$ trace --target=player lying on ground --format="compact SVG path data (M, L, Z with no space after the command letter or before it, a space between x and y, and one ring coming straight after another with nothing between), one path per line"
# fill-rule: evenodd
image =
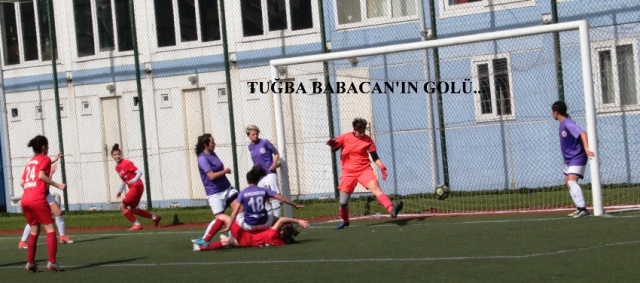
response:
M240 205L235 207L231 215L232 221L236 221L244 231L252 231L263 230L271 227L276 217L268 213L267 204L272 203L271 198L287 204L297 209L305 206L293 202L289 199L274 191L268 188L260 187L258 183L267 173L262 165L255 165L246 175L248 187L241 191L235 201Z
M46 199L49 204L52 211L54 215L55 222L60 236L59 242L65 244L73 242L68 235L65 235L65 224L64 219L63 212L60 207L59 202L55 197L51 194L49 189L47 189ZM31 226L27 223L24 229L23 234L18 246L19 249L28 249L27 241L28 237L31 232ZM57 165L52 165L50 175L49 177L51 180L53 175L57 169ZM54 163L62 156L62 153L59 153L56 158L52 159L51 162Z
M280 246L296 242L294 237L298 235L298 231L290 224L297 224L304 228L308 228L310 224L306 221L292 218L282 217L277 219L275 223L269 228L265 230L255 231L244 231L237 222L231 220L231 217L224 214L216 215L216 222L222 223L215 226L223 226L230 227L230 236L219 241L213 242L205 246L193 243L193 251L212 250L223 249L221 248L228 246L249 247ZM214 234L219 232L215 230Z
M122 153L118 144L114 144L111 151L112 158L116 161L117 164L115 168L123 182L116 197L120 198L127 185L129 189L119 206L124 216L133 223L132 227L128 229L130 231L139 230L143 228L140 223L134 215L138 215L153 220L155 228L156 226L157 228L162 217L138 208L141 199L144 192L144 184L140 178L143 173L130 161L123 158Z
M350 197L357 185L359 183L376 196L377 200L387 209L393 219L396 217L403 207L403 201L394 206L390 199L382 190L371 166L369 156L370 155L373 160L382 172L382 179L386 181L387 175L387 170L376 152L376 147L373 141L365 132L367 125L367 121L361 118L357 118L352 121L353 130L327 142L333 152L341 150L340 162L341 162L342 171L338 188L340 190L339 211L343 223L336 227L336 230L344 229L350 225L349 216L349 209L348 205Z

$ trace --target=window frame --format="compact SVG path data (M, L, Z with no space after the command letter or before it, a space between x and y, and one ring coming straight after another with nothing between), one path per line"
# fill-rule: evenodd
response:
M594 42L591 45L593 62L592 66L594 90L594 94L596 102L596 109L598 113L611 113L640 110L640 67L638 51L638 38L625 38L621 39ZM618 83L619 78L616 49L617 46L632 45L633 65L635 72L635 82L637 103L634 105L621 105L620 86ZM613 83L614 101L613 103L604 104L603 101L601 85L601 70L599 58L599 51L610 51L611 53Z
M133 55L134 51L132 50L122 51L118 51L119 44L118 31L118 27L116 9L115 0L109 0L111 3L111 11L113 34L113 39L114 47L112 50L100 51L100 39L97 15L97 5L96 0L90 0L91 9L94 50L94 55L79 56L78 52L77 43L75 12L75 6L71 3L74 16L73 22L74 26L73 28L74 36L73 45L77 62L91 61L97 59L103 59L121 56L128 56Z
M34 8L34 17L36 32L38 60L33 60L25 61L25 52L23 34L23 25L21 19L22 11L21 2L5 3L3 4L13 4L15 9L16 31L18 37L18 41L20 56L20 62L16 64L6 65L5 52L8 52L5 40L4 39L5 34L3 28L0 32L2 36L2 40L3 44L0 45L0 51L2 55L2 66L4 70L9 70L30 67L46 66L51 64L50 60L43 60L42 47L43 46L41 34L40 16L41 12L39 9L37 0L32 0ZM0 13L0 23L4 23L4 15Z
M440 19L451 17L456 17L475 14L487 13L491 11L496 11L527 7L532 7L537 5L536 0L484 0L477 2L468 3L453 5L448 4L449 0L439 0L439 9L437 17Z
M312 16L312 28L297 30L295 31L291 30L292 27L290 5L290 0L285 0L285 4L287 13L287 29L281 30L269 31L267 0L260 0L261 2L263 31L263 35L245 36L242 29L244 23L241 15L240 18L240 27L239 42L246 42L259 41L276 38L310 34L318 33L320 32L318 15L317 12L318 10L317 1L310 0ZM238 10L241 14L241 0L236 3Z
M155 17L156 8L153 2L151 4L153 8L153 24L154 28L153 41L155 43L154 48L160 52L176 51L201 47L222 46L222 37L220 8L219 1L215 0L218 6L217 7L219 25L221 38L217 40L202 42L202 33L201 16L199 2L198 0L194 0L196 26L198 38L197 40L186 42L182 42L181 40L179 16L180 11L179 10L178 0L171 0L173 11L174 37L175 35L176 44L172 46L158 46L158 42L157 29L154 29L157 25Z
M500 54L495 54L475 56L471 58L471 63L473 83L473 104L475 116L477 122L489 122L509 120L515 120L516 118L515 98L511 57L509 53L498 53ZM496 59L507 59L507 72L509 80L509 87L511 114L501 115L497 115L497 99L495 91L495 78L493 60ZM477 67L482 64L488 64L491 95L491 113L486 114L482 114L481 97L479 91L479 77Z
M421 5L420 1L414 1L416 11L415 15L397 17L393 17L392 6L391 0L386 0L387 6L388 16L384 17L368 18L367 15L367 0L360 0L360 5L361 21L356 23L340 24L339 21L339 15L337 2L338 0L333 1L334 10L335 28L337 30L343 30L357 28L361 27L380 26L392 24L408 22L420 20L419 19L418 11L419 13L418 5Z

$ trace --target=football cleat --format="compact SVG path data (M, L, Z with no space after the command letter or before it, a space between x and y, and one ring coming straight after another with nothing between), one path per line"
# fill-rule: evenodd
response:
M27 242L23 241L20 241L18 247L20 249L28 249L28 245Z
M53 263L48 262L47 265L47 270L52 271L59 272L61 272L66 271L57 263L51 264Z
M200 239L193 240L191 241L195 244L201 246L209 246L210 243L206 241L202 238L198 238Z
M348 227L351 224L348 222L344 222L342 223L335 228L335 230L341 230Z
M586 209L584 210L582 210L578 212L578 213L571 217L576 218L580 218L585 216L589 216L590 214Z
M69 236L64 235L60 235L59 242L62 244L69 244L73 243L73 239L72 241Z
M25 267L26 272L27 271L30 271L35 273L39 272L43 272L42 271L38 266L37 264L31 264L27 263Z
M201 249L200 245L194 243L193 246L193 250L194 252L198 251L202 250Z
M133 226L128 229L128 231L130 231L141 230L142 228L142 226L140 225L136 225L134 224Z
M577 209L571 213L568 214L567 217L573 217L581 212L581 210L579 209Z
M156 218L157 219L153 220L154 224L154 227L158 227L159 225L160 219L161 221L161 216L157 215L156 214Z
M391 215L392 218L396 218L400 211L402 210L403 206L403 201L401 201L396 205L394 206L392 210Z

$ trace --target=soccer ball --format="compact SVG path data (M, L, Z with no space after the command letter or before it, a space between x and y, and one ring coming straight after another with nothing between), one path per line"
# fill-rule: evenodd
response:
M435 197L440 200L443 200L447 198L449 194L449 188L445 185L439 185L435 187L434 192Z

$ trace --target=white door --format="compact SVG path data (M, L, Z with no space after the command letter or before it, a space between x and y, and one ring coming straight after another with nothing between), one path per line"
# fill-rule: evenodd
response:
M107 98L101 99L101 108L103 137L103 152L105 173L108 181L108 202L115 202L119 187L122 182L118 174L115 170L116 163L111 156L110 152L112 147L115 143L119 144L122 151L122 154L126 156L124 150L125 146L123 143L124 140L123 135L124 128L121 122L121 115L120 98L116 97Z
M185 132L184 134L185 140L185 149L188 163L187 167L189 171L190 195L191 199L204 199L206 196L198 168L197 156L195 154L195 147L198 137L205 133L210 133L209 108L208 98L203 89L196 89L194 90L187 90L183 91L183 96Z
M340 133L336 133L336 136L340 135L344 133L353 131L352 121L356 118L363 118L367 120L367 127L366 134L368 135L375 141L373 122L372 99L370 93L351 93L347 94L337 94L338 99L340 123ZM348 85L352 82L357 86L364 82L369 82L369 70L366 68L359 68L355 69L350 69L340 70L336 73L338 74L337 82L344 82ZM354 192L368 192L359 183ZM372 162L375 174L377 175L376 165Z

